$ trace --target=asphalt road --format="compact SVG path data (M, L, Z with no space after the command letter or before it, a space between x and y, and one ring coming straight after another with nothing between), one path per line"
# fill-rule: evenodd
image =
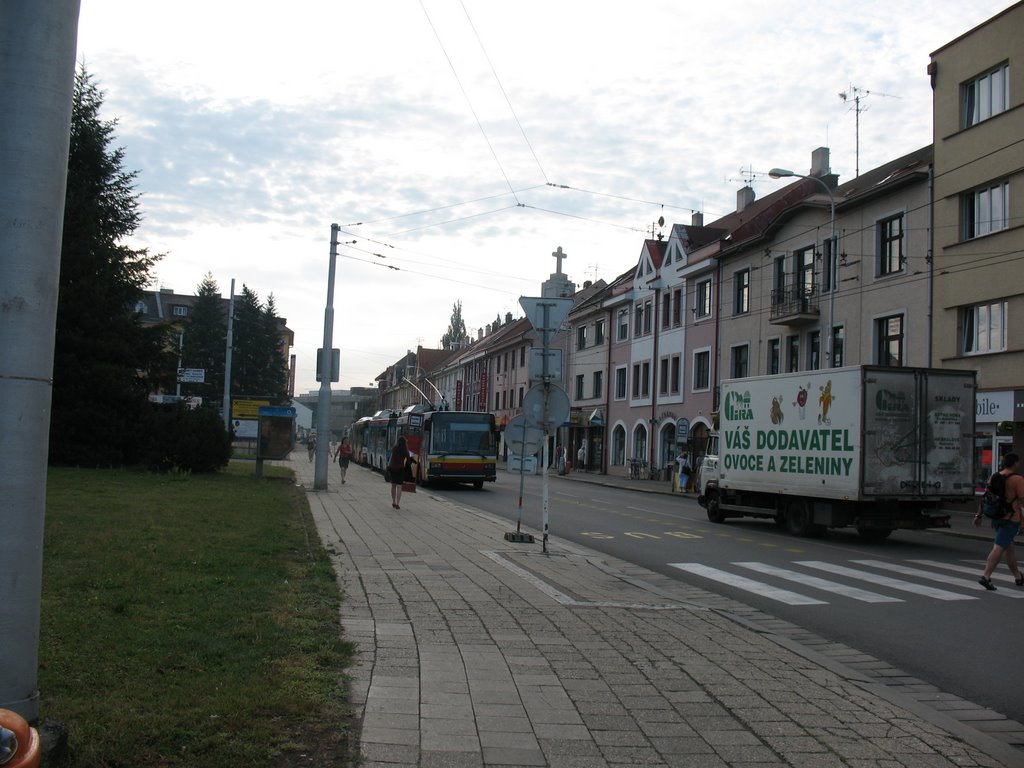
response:
M552 541L563 538L736 600L872 656L948 692L997 711L1015 720L1024 721L1024 693L1021 689L1020 637L1024 636L1024 589L1016 587L1003 564L996 592L986 592L975 582L991 544L936 532L897 531L887 540L871 543L851 531L831 531L820 539L795 538L767 521L733 520L713 525L692 497L648 494L549 477L549 531ZM467 487L433 488L429 491L516 521L519 516L530 529L541 528L541 477L526 476L521 509L519 505L519 477L500 473L498 482L478 492Z

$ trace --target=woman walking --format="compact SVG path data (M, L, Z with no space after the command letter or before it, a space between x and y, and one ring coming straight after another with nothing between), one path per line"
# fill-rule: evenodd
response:
M401 435L391 450L387 470L391 490L392 504L393 508L400 509L400 501L402 493L402 485L411 464L418 463L413 455L408 449L405 437Z
M335 457L339 465L341 478L341 483L345 485L347 471L353 452L352 447L348 438L344 437L338 447Z

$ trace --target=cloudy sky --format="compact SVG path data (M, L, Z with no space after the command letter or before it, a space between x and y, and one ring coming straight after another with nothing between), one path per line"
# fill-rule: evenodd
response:
M931 143L931 94L926 69L931 52L1012 4L1009 0L864 0L611 2L451 0L174 1L82 0L77 56L105 93L104 118L117 120L116 142L126 150L126 168L137 171L144 220L132 244L165 255L155 270L155 286L191 294L209 271L226 297L232 280L274 300L295 336L298 394L315 388L315 352L323 343L331 223L342 227L335 291L334 346L341 348L341 387L365 386L409 348L437 347L458 301L471 334L509 312L519 317L519 296L535 296L556 265L551 253L559 246L569 255L562 267L575 282L616 276L632 266L660 215L668 228L701 210L707 224L735 208L736 192L748 180L761 197L783 184L766 176L775 165L807 173L813 148L830 146L833 171L848 181L857 169L855 101L860 98L859 165L862 172Z

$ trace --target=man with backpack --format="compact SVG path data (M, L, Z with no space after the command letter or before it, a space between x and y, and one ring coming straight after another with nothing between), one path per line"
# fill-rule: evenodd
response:
M1022 518L1024 514L1024 477L1014 473L1020 457L1014 453L1008 453L1003 459L1000 465L1000 471L990 479L987 496L1001 496L995 504L987 500L979 509L975 517L975 525L980 525L984 509L992 521L995 532L994 546L987 558L983 574L978 582L988 590L993 591L997 588L991 582L991 576L1000 560L1004 557L1017 585L1024 586L1024 576L1019 569L1014 548L1014 540L1021 528Z

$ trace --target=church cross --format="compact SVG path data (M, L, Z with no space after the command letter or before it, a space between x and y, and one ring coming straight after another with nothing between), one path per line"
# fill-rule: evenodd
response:
M556 274L561 275L562 273L562 260L568 256L564 253L561 246L559 246L556 251L551 254L556 259L557 263L556 270Z

